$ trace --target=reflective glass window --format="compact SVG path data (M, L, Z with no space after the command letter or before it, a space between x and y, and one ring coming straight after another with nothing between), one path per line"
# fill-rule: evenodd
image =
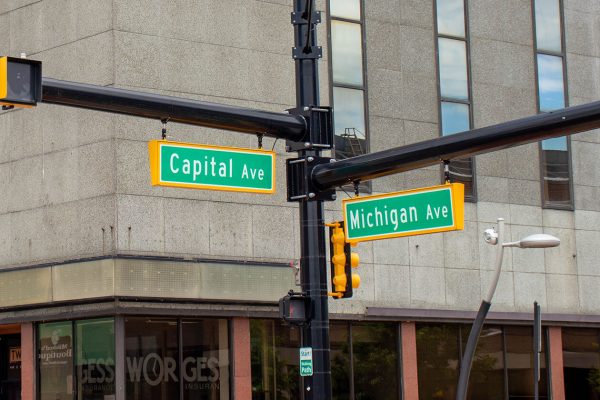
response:
M543 192L544 198L556 205L570 206L571 202L570 185L569 160L569 152L565 150L548 148L542 150L543 186ZM544 141L541 146L547 146ZM562 144L557 144L557 147L562 147Z
M539 103L540 111L545 112L551 111L565 107L565 97L563 75L563 61L562 57L554 56L543 54L537 54L538 68L538 85Z
M436 0L437 24L438 33L444 35L448 35L460 37L465 37L464 0Z
M64 321L54 323L40 324L38 327L38 356L39 378L39 392L41 400L73 400L73 330L71 321Z
M468 92L467 69L466 44L464 41L445 38L438 38L439 54L440 86L440 93L442 98L446 98L462 100L468 100L469 96Z
M345 322L330 322L330 354L332 389L332 395L334 400L346 400L350 399L351 374L350 367L350 352L349 329L349 324Z
M361 18L360 0L330 0L330 13L332 17L336 17L341 18L355 20L359 21Z
M455 159L451 160L449 167L450 177L451 182L456 182L463 183L464 187L464 191L466 195L473 194L474 187L473 186L474 179L473 174L473 165L472 158L465 158L461 159Z
M397 324L373 323L367 324L357 324L352 326L352 342L354 378L354 395L356 399L396 400L399 398L398 389L398 353L397 349L398 341Z
M537 48L541 50L561 53L562 48L561 31L561 21L559 0L535 0L534 6L535 8L535 19Z
M504 356L503 333L501 327L488 326L484 326L480 335L473 360L469 382L468 391L470 399L501 400L505 400L504 387ZM469 333L469 329L461 329L463 344L463 350L466 345Z
M179 399L178 336L178 324L176 319L146 318L127 317L125 321L125 367L126 399L142 400Z
M459 329L457 325L443 324L417 324L416 334L419 399L434 399L449 400L454 399L458 379L459 357Z
M448 135L466 131L470 129L470 125L469 106L466 104L442 101L441 105L442 121L442 135Z
M533 344L533 329L529 327L505 327L506 357L508 384L509 400L525 399L534 397L534 391L533 387L534 383ZM539 399L548 399L545 360L544 342L542 339L542 351L540 355L540 380L538 384L539 392Z
M361 25L344 21L332 20L331 25L332 66L333 79L335 84L342 84L359 86L363 86L363 75L362 42Z
M543 150L566 151L567 149L567 141L566 137L562 136L564 137L560 137L544 140L542 143L542 148Z
M77 398L83 400L104 400L108 398L114 398L115 394L115 345L114 318L104 318L102 319L75 321L76 337L76 362L77 384Z
M335 141L335 150L336 158L340 159L351 157L365 153L367 145L366 141L365 132L364 97L364 92L361 90L338 87L333 87L333 95L335 107L334 115Z
M183 381L183 400L193 400L229 399L229 354L228 321L223 319L205 319L203 320L185 320L181 321L182 337L182 354L181 377Z
M299 329L295 327L283 326L279 320L250 320L251 352L252 400L269 400L274 399L291 400L300 399L300 385L299 360L300 334Z
M600 400L600 329L570 328L563 328L562 331L565 396L568 399L587 400Z

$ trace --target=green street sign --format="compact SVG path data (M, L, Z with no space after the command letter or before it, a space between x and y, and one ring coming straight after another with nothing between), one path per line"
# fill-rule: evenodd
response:
M356 242L457 230L463 229L464 223L464 185L459 183L443 185L400 192L342 200L345 235L347 242Z
M300 376L313 376L313 369L312 348L310 347L304 347L299 349L300 361Z
M151 178L152 185L159 186L232 191L259 193L275 193L275 152L269 151L213 146L155 140L149 142L149 147Z

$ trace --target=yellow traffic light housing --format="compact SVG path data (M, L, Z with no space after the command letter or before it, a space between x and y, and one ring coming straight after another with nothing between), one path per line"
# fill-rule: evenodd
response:
M331 267L331 279L332 291L328 294L335 298L350 298L353 294L353 289L359 288L360 282L360 278L358 274L352 273L352 268L357 268L360 262L359 255L351 251L351 247L353 247L357 244L346 243L346 239L344 231L344 222L336 222L330 224L326 224L330 229L330 245Z
M41 62L22 58L4 57L0 57L0 105L11 107L22 107L24 108L33 107L42 99L42 77Z

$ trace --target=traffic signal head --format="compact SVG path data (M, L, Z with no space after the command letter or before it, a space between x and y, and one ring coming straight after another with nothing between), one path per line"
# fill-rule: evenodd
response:
M332 291L330 295L335 298L347 298L352 297L354 288L358 288L360 284L360 278L358 274L352 273L352 268L358 267L360 261L358 254L351 251L351 245L347 243L344 231L344 226L343 222L336 222L326 225L330 227L330 245L331 267L331 275Z
M33 107L41 100L42 94L42 83L41 62L27 59L8 57L0 57L0 104L5 106L24 107Z

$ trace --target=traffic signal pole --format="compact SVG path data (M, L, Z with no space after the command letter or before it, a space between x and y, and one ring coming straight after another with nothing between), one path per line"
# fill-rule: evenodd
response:
M302 327L301 347L312 347L313 367L313 375L302 377L302 398L308 400L316 399L321 400L330 399L332 394L329 349L329 329L327 285L326 242L324 220L324 202L318 197L312 198L306 197L299 202L300 238L301 251L300 268L302 292L311 300L311 321ZM296 105L299 110L319 106L318 61L322 50L316 46L316 25L320 19L320 13L315 13L313 0L294 0L292 19L295 39L292 53L295 61L296 85ZM319 147L302 147L302 142L298 147L298 159L319 158L321 151Z

